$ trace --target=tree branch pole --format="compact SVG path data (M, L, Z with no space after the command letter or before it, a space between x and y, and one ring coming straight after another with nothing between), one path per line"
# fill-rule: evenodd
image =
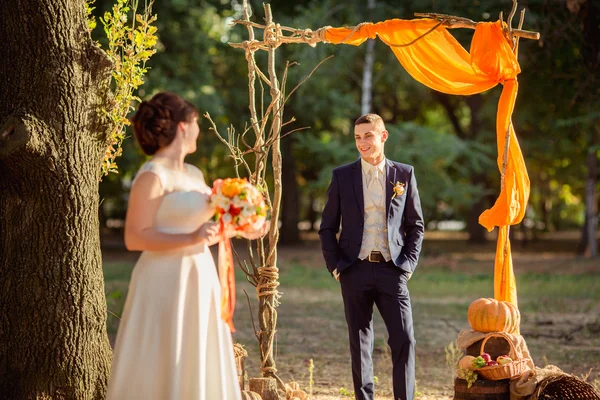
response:
M525 9L522 10L519 25L519 29L513 30L511 26L512 20L517 8L517 1L513 0L513 7L508 19L509 23L508 24L509 38L513 44L513 50L517 55L519 38L513 33L521 29L524 19ZM503 159L501 174L501 192L505 186L505 177L507 169L508 160L510 144L510 128L512 125L512 118L509 122L505 136ZM505 226L506 232L506 239L503 250L503 262L501 275L503 276L508 261L507 258L509 250L509 243L510 225ZM504 227L499 227L499 229L503 229Z
M460 28L475 29L477 25L477 22L466 18L436 13L414 13L415 16L423 18L431 18L440 21L444 21L442 25L447 28L450 29ZM539 32L535 32L521 29L512 29L512 36L534 40L539 40L540 36Z
M265 31L265 39L268 43L268 71L270 80L271 112L273 117L270 137L275 139L271 148L274 179L274 196L272 204L272 222L268 235L269 241L266 265L259 266L259 285L257 289L260 301L259 306L259 320L261 340L261 352L263 356L261 369L264 375L277 378L275 362L273 355L273 342L276 331L277 312L276 308L278 304L276 287L278 286L277 250L276 246L279 234L277 221L279 217L281 198L281 185L282 165L279 133L280 135L283 110L281 103L282 98L275 68L275 51L279 45L276 40L276 32L274 27L271 9L269 4L264 4L266 22L271 27Z
M332 26L325 26L314 31L310 29L296 29L283 26L274 23L272 27L247 20L234 20L233 24L245 25L249 28L256 28L264 30L272 29L275 35L270 35L270 40L274 40L278 46L282 44L304 43L313 47L320 42L326 43L325 36L326 31ZM478 23L470 19L466 18L443 14L435 13L414 13L415 16L423 18L430 18L439 21L442 26L449 29L463 28L470 29L475 29ZM248 40L241 43L234 43L230 42L229 45L235 48L257 50L264 50L268 51L269 45L267 42L257 40L252 37ZM512 38L522 38L534 40L539 40L540 36L539 32L535 32L526 30L509 28L509 32ZM364 24L360 24L354 27L349 27L357 30ZM510 14L514 15L516 1ZM291 32L289 36L284 35L283 32Z
M279 304L277 256L277 243L279 234L277 222L279 217L282 194L282 157L280 147L283 114L284 98L276 72L275 64L276 50L280 44L277 39L281 34L279 27L274 24L270 5L264 4L266 25L261 25L264 30L264 41L257 47L254 32L256 25L249 20L252 14L248 1L243 2L243 24L248 28L249 40L231 46L244 49L248 65L250 126L235 140L235 131L230 127L228 141L219 135L216 127L208 115L212 128L229 150L236 163L236 170L242 164L248 169L250 182L262 189L266 201L271 210L273 222L268 233L268 241L260 238L257 243L257 260L255 260L251 241L248 246L253 269L243 268L250 280L256 287L259 304L257 316L258 324L255 330L258 341L263 376L275 378L279 387L285 390L285 383L276 375L277 371L273 351L277 320L276 308ZM262 80L269 86L270 100L265 110L261 105L261 116L258 115L256 104L256 88L257 74L262 87ZM268 50L268 77L259 70L254 53L258 50ZM268 154L271 153L274 181L272 200L265 181ZM247 150L243 151L239 147L239 141L250 129L254 132L256 139L253 146L246 144ZM255 156L253 172L243 157L251 153ZM264 89L260 97L262 103Z

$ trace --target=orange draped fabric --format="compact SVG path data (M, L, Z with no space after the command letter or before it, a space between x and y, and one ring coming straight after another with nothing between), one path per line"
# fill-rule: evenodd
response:
M233 254L231 241L226 235L223 223L221 223L221 239L218 245L218 270L221 289L221 318L226 322L229 327L231 332L235 332L235 328L233 322L233 317L235 309L236 295L236 291L234 267Z
M467 95L484 92L500 83L504 85L498 108L497 122L498 165L501 172L506 133L510 132L510 138L507 167L502 190L493 207L482 213L478 221L490 231L495 227L499 227L494 276L494 296L496 300L513 302L517 306L516 280L513 272L507 226L519 223L523 219L529 195L529 180L524 161L511 120L518 88L516 77L520 70L516 56L502 31L502 22L477 24L469 53L464 49L445 27L439 26L430 33L408 46L396 46L410 43L436 26L439 22L429 19L407 20L394 19L372 24L364 24L355 31L347 28L330 28L325 33L325 41L337 44L349 44L357 46L369 39L379 38L390 47L402 65L413 78L431 88L448 94Z

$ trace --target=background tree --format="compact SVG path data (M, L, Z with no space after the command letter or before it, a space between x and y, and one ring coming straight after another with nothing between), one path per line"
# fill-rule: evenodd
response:
M587 172L584 167L592 137L593 128L597 123L598 93L592 80L578 77L597 75L597 68L590 64L584 68L584 55L590 41L584 39L584 16L588 1L569 1L581 6L574 15L563 2L520 1L528 9L525 24L543 34L540 43L521 42L519 59L523 71L518 78L521 83L514 119L532 181L530 205L525 225L534 231L581 228L585 221L584 190ZM449 167L430 170L434 174L416 178L437 182L432 193L423 193L432 202L425 214L432 230L438 221L449 219L464 221L465 229L474 242L482 241L487 235L478 222L481 211L492 205L501 183L495 169L495 139L494 130L499 88L484 94L466 97L440 95L414 81L401 67L388 47L374 40L372 92L373 111L382 114L394 131L401 132L407 122L453 138L444 138L444 143L455 143L451 153L432 152L424 141L396 142L404 150L395 157L401 162L408 153L415 155L410 162L421 160ZM334 54L298 91L286 109L285 119L296 117L299 126L309 126L310 130L285 137L282 142L284 184L281 243L295 243L299 236L298 223L306 220L312 229L318 220L332 167L353 161L359 154L353 149L352 122L361 112L361 87L367 47L319 45L315 48L293 44L279 50L282 59L300 61L290 71L290 79L296 80L307 74L313 65ZM145 97L159 90L173 90L192 98L201 111L209 111L220 125L242 126L248 118L245 89L247 76L245 60L226 45L228 41L239 42L245 33L240 27L231 27L227 22L239 15L239 2L171 0L155 5L160 16L160 52L149 62L153 70L145 87ZM512 2L504 0L437 2L416 1L399 4L391 0L378 0L371 14L365 1L302 0L298 2L277 4L274 12L282 24L316 29L326 25L341 26L393 18L413 18L413 12L430 11L464 16L480 21L495 21L501 11L508 12ZM112 176L100 186L107 216L123 218L123 202L132 174L144 159L130 142L124 153L133 161L122 162L121 176ZM206 171L207 179L234 175L225 150L207 131L208 124L202 122L203 133L197 154L188 159ZM452 30L453 35L468 49L473 33L467 30ZM261 9L261 1L253 1L253 7ZM407 124L409 137L416 132ZM586 114L589 128L582 126Z
M98 213L98 181L103 174L116 169L115 159L119 154L127 114L132 107L135 89L143 83L144 63L154 52L153 47L156 42L154 20L149 7L137 14L137 1L131 10L128 0L119 0L101 21L109 39L105 52L88 35L97 23L89 17L91 7L89 2L65 1L51 3L27 2L4 2L0 8L2 18L0 37L9 38L0 45L0 81L2 89L0 105L0 166L3 173L0 177L0 247L0 278L0 310L2 317L0 332L0 392L4 398L62 398L87 399L104 398L111 360L111 353L106 330L106 303L100 253ZM23 39L30 45L22 49Z
M107 102L112 64L89 37L83 2L75 0L31 1L33 0L0 2L0 199L0 394L7 399L97 399L104 397L111 360L111 352L106 330L106 307L100 249L98 215L98 178L106 147L109 124L102 121L100 110Z

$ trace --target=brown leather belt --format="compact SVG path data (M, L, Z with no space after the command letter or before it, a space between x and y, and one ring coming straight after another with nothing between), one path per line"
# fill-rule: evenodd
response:
M375 263L385 262L385 259L381 252L377 251L372 251L368 256L366 260L370 262Z

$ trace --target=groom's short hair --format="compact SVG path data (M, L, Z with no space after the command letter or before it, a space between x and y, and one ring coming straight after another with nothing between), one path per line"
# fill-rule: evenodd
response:
M362 124L371 123L373 123L377 129L381 130L381 131L385 130L385 125L383 120L382 117L377 114L372 113L368 113L368 114L363 115L356 120L355 122L355 126Z

